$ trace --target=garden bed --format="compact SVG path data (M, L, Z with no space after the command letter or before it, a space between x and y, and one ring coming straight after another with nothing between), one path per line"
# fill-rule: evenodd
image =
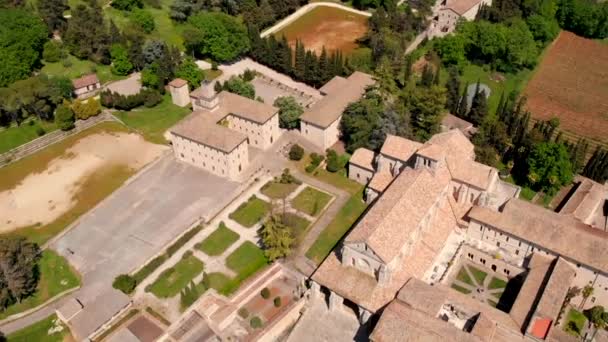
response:
M217 230L212 233L196 247L206 254L210 256L217 256L222 254L222 253L239 239L239 234L230 229L222 222L221 222Z
M263 219L270 210L270 205L269 203L258 198L254 195L255 196L250 197L247 202L243 203L233 212L229 216L229 218L235 221L243 226L248 228L252 227Z
M311 216L317 216L325 208L332 198L332 196L324 192L322 192L311 187L307 187L299 193L291 202L292 207Z
M191 254L182 259L172 267L162 272L156 280L150 286L149 291L159 298L168 298L173 297L176 295L189 283L204 270L204 263Z

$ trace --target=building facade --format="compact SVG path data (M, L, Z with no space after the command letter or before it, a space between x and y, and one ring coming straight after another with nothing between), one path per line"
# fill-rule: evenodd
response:
M72 80L73 91L75 97L81 99L90 97L98 93L101 88L101 84L96 74L89 74L76 79Z

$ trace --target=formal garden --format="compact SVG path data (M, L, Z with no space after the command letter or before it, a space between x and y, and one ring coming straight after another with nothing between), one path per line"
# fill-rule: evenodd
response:
M450 287L464 294L470 295L472 297L480 300L494 307L497 307L506 288L508 281L504 278L490 271L485 271L469 263L464 262L456 274L450 285Z

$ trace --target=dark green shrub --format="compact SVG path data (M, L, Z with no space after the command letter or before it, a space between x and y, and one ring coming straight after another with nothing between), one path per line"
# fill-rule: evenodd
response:
M278 296L274 298L273 303L275 307L280 307L281 305L281 297Z
M37 126L36 131L37 136L42 136L46 134L46 132L42 127L38 127Z
M139 284L140 283L159 267L166 261L167 257L165 254L163 254L158 256L150 261L143 267L137 272L133 275L133 276Z
M185 259L191 257L193 254L192 250L190 250L186 251L182 256L182 259Z
M114 288L119 290L126 294L131 294L137 285L137 281L131 276L127 274L121 274L115 278L112 285L113 287Z
M261 328L263 324L262 325L262 321L259 317L255 316L250 320L250 326L255 329Z
M296 144L292 145L290 150L289 152L289 156L290 160L298 161L301 160L304 154L304 150L300 145Z
M270 297L270 290L266 287L262 289L260 293L262 297L262 298L267 299Z
M249 311L245 308L243 307L239 309L237 313L241 318L246 319L249 315Z
M166 254L170 257L182 247L194 236L203 228L200 225L193 228L182 236L175 242L170 246L167 249Z

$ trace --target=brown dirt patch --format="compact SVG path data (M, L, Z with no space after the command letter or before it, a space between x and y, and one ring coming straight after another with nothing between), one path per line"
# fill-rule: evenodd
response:
M560 119L561 128L576 135L608 143L608 46L595 41L579 37L569 32L563 31L549 49L532 80L528 84L525 93L528 99L527 106L535 119L546 120L556 117Z
M88 136L80 140L59 157L51 160L44 171L28 175L17 185L11 189L0 192L0 212L5 213L2 218L2 225L0 232L6 232L16 228L50 223L71 209L77 201L79 192L87 190L82 188L88 177L110 166L123 166L133 169L137 169L157 158L163 150L163 146L148 143L140 136L136 134L117 133L115 134L101 133Z
M319 6L306 13L284 28L274 35L279 38L285 35L291 46L295 46L297 38L302 41L307 49L311 49L320 53L324 45L328 51L341 50L345 55L358 47L357 40L365 35L367 31L367 17L332 7Z

